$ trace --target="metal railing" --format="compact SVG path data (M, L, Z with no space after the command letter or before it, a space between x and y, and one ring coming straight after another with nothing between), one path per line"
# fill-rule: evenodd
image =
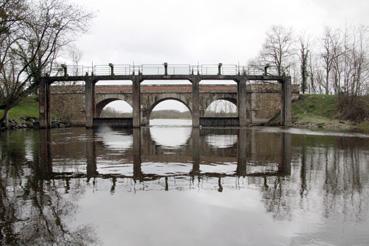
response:
M200 65L178 64L169 64L165 63L163 64L144 64L140 65L120 64L96 65L92 66L74 65L61 65L52 69L49 76L63 77L68 76L82 76L91 75L102 76L125 75L136 75L140 74L145 75L192 75L190 74L199 75L245 75L243 74L252 75L278 75L277 67L268 65L264 66L256 65L242 66L231 64L206 64ZM288 71L283 72L287 75Z

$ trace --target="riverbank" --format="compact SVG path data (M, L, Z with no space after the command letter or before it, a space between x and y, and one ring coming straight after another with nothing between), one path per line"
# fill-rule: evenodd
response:
M7 129L4 125L0 125L0 130L11 129L35 128L39 128L39 119L38 121L39 113L38 102L36 97L29 96L25 98L15 107L9 111L8 116L8 124ZM62 128L71 126L67 123L53 120L51 123L51 128ZM0 109L0 116L1 118L4 112Z
M302 128L306 128L314 130L328 130L337 131L354 132L369 133L369 121L359 122L355 122L344 120L338 119L337 104L337 96L329 95L301 95L300 99L296 101L292 105L292 117L293 127Z

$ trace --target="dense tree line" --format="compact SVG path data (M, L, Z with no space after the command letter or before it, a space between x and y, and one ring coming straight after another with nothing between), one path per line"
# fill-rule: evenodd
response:
M77 34L86 31L88 23L92 16L91 14L84 11L81 7L71 4L67 1L55 0L0 0L0 108L4 113L0 120L0 124L6 118L8 111L18 103L24 97L35 91L40 81L42 74L51 70L55 64L57 56L73 41Z

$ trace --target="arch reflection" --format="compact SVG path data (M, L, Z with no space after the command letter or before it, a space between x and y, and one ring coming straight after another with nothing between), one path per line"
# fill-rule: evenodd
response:
M107 126L103 127L99 127L96 132L95 136L99 138L106 147L115 150L125 150L131 148L133 143L133 139L131 131L127 130L114 130Z
M52 161L49 142L47 139L49 135L48 131L41 135L44 140L40 140L40 162L45 164L39 169L42 179L88 178L86 179L96 178L111 179L115 189L117 179L126 178L143 182L172 178L192 178L204 179L219 178L218 185L222 184L221 179L228 177L266 177L273 176L277 177L290 175L291 149L291 136L287 133L283 133L273 136L273 142L277 144L273 154L269 156L264 155L262 151L251 144L254 132L244 129L233 129L236 133L237 143L228 149L214 148L207 145L207 135L215 133L208 130L193 129L186 145L168 151L165 146L157 146L151 137L150 129L133 129L130 135L125 136L125 143L132 145L129 152L120 152L115 157L109 156L109 162L114 163L120 163L121 165L114 165L114 171L109 172L109 168L104 168L104 172L99 173L98 168L104 161L104 153L100 153L97 160L96 148L98 139L103 138L102 133L91 130L87 132L91 137L85 141L86 151L86 172L68 173L53 172ZM119 133L112 133L113 139L116 134L121 137ZM105 145L105 149L111 149L110 145ZM220 186L218 190L224 190ZM169 183L165 186L170 188ZM124 168L119 169L122 165Z
M229 148L236 144L238 140L238 136L236 135L208 135L210 136L206 136L206 142L211 146L217 148Z
M166 148L178 148L178 147L186 145L187 144L191 136L192 127L151 127L150 129L149 127L150 137L156 144Z

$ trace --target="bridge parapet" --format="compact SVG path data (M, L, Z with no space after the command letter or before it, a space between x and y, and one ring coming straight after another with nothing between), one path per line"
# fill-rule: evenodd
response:
M140 65L120 64L94 65L95 66L73 65L64 65L55 67L49 75L55 77L78 76L92 75L99 76L120 76L136 75L140 74L145 75L247 75L271 75L278 76L278 71L276 67L268 65L264 66L258 66L254 65L248 66L243 66L232 64L204 64L200 65L180 64L169 64L165 63L163 64L144 64ZM285 75L289 75L288 71L284 71Z

